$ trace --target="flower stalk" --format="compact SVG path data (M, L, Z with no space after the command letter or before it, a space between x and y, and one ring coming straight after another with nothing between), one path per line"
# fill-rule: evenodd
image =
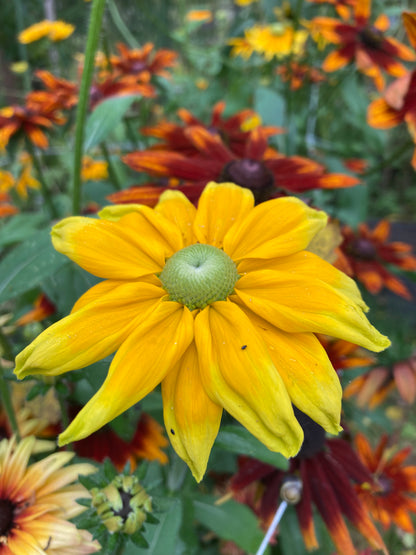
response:
M81 83L78 106L76 116L75 142L74 149L74 168L72 198L73 214L79 214L81 207L81 174L86 114L88 107L90 87L93 75L95 54L97 48L104 10L106 0L93 0L91 15L88 33L84 65Z

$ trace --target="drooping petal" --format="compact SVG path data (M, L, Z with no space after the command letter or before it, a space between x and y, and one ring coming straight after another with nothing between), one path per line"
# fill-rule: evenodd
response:
M239 221L250 213L254 206L254 199L253 195L249 189L239 187L232 183L218 183L210 182L205 188L200 198L197 212L194 224L194 231L198 241L202 243L207 243L222 249L225 236L235 223Z
M141 206L141 212L131 212L116 222L80 217L73 217L67 218L56 224L52 230L52 241L56 250L64 254L89 272L103 278L120 280L135 279L147 274L161 271L166 259L183 246L182 237L178 229L161 215L146 206Z
M167 190L160 196L159 201L154 210L161 214L170 221L181 231L183 239L183 246L185 247L194 243L195 241L193 230L193 224L196 213L196 208L188 199L184 194L178 191Z
M284 383L293 404L330 433L337 434L341 429L340 424L342 390L339 379L323 347L315 335L306 333L290 334L283 332L259 319L250 311L249 316L251 321L257 324L256 329L268 348L270 356L276 368Z
M105 294L49 327L16 357L16 366L15 373L20 379L30 374L58 375L64 372L84 367L113 353L128 336L167 293L162 288L149 284L133 282L119 285Z
M315 278L308 282L304 276L283 272L268 270L247 273L236 282L235 290L236 296L251 310L278 328L291 333L301 333L305 332L320 333L343 339L377 352L387 348L390 343L388 339L380 334L369 322L363 312L364 303L360 304L346 292L342 288L342 283L338 288Z
M294 415L290 400L283 382L275 368L266 347L248 318L239 307L228 301L218 301L207 307L198 314L195 321L195 339L198 353L202 382L206 391L213 401L224 408L272 451L278 451L289 457L297 454L303 439L303 433Z
M351 61L351 58L348 51L344 53L342 49L336 50L327 55L327 56L322 64L322 69L327 72L331 72L336 71L344 67Z
M165 423L172 445L178 454L188 465L197 481L201 480L205 472L211 449L219 429L222 413L222 407L212 402L206 393L201 382L197 352L194 343L192 343L177 365L167 374L162 383L162 391Z
M193 317L188 309L178 303L166 301L159 304L150 315L146 317L142 323L123 343L113 360L107 377L101 388L77 415L71 424L59 437L59 445L79 440L89 435L138 402L158 385L179 360L193 339Z
M309 243L319 230L325 227L327 220L327 216L324 212L312 209L298 199L293 197L276 199L260 204L250 211L241 223L231 228L224 238L224 251L236 262L244 258L270 258L292 254L306 248Z

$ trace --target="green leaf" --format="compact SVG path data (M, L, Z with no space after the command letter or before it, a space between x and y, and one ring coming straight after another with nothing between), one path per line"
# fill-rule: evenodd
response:
M204 496L200 495L194 502L195 518L203 525L210 530L216 533L220 538L233 541L247 553L255 553L263 540L264 534L259 528L257 517L247 507L232 500L230 500L221 505L215 505L215 498L211 496Z
M261 116L262 120L265 125L273 125L282 127L284 124L285 102L282 96L273 90L260 86L254 90L254 110Z
M26 213L27 214L17 214L1 227L0 236L0 246L10 245L14 243L20 242L31 236L38 229L39 225L46 223L46 218L45 214L37 213L30 214Z
M146 526L144 536L149 545L146 549L137 548L136 555L165 555L174 553L182 518L182 510L180 500L176 498L164 500L164 512L158 514L159 524L155 525Z
M70 263L67 258L54 250L51 242L49 230L42 230L33 234L31 239L19 245L4 257L0 264L0 302L13 298L40 285L41 282L52 275L60 268L64 265Z
M107 138L107 137L117 126L121 121L124 115L134 101L142 97L139 95L128 95L130 96L112 97L100 103L94 110L87 120L85 134L84 149L87 150L97 145Z
M237 426L231 425L229 426L224 426L219 433L215 442L215 446L234 453L241 454L254 458L283 470L287 470L289 465L288 461L283 455L271 451L252 435L244 428Z

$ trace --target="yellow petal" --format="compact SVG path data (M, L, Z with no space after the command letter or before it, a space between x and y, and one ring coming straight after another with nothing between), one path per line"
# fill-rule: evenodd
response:
M114 205L105 206L102 210L98 212L98 216L102 219L111 221L115 222L120 220L124 216L133 212L141 213L140 212L143 205L135 203L128 203L124 204Z
M287 457L294 456L298 451L303 440L303 432L294 415L289 396L281 379L269 355L267 348L249 319L239 307L228 301L218 301L203 310L197 315L195 322L195 339L197 347L202 381L206 391L213 401L223 407L271 450L281 452Z
M184 194L179 191L174 191L168 190L161 194L158 203L155 208L156 211L164 216L168 220L175 224L176 227L181 231L183 239L183 247L188 246L195 243L196 241L193 231L193 223L195 218L196 210L195 206L190 202Z
M72 313L84 307L89 303L101 299L105 295L126 282L122 281L108 280L103 280L89 289L77 300L72 308L71 313Z
M324 212L312 209L300 200L293 197L275 199L262 203L255 207L242 222L228 232L224 239L224 250L235 262L244 258L270 258L289 255L305 249L316 233L326 225L327 216Z
M178 229L171 223L148 207L143 206L141 212L133 212L126 215L117 222L81 217L73 217L67 218L56 224L52 230L52 239L55 249L66 255L89 272L100 277L110 279L136 279L144 275L161 271L166 259L183 246L182 238Z
M136 283L123 283L96 300L89 303L51 326L42 333L16 357L16 365L15 372L19 379L31 374L57 375L72 370L84 367L113 353L128 336L155 306L166 293L163 289L150 284Z
M187 463L198 483L204 476L212 446L219 430L222 412L222 408L211 401L204 390L199 373L199 366L195 344L192 343L180 361L167 375L162 383L162 389L165 425L172 445L179 456Z
M301 333L306 332L321 333L346 340L374 351L381 351L390 345L389 339L380 334L369 322L365 316L362 308L355 300L349 296L349 291L344 292L341 287L337 288L316 278L309 278L288 272L281 272L270 270L263 270L250 272L239 279L235 288L236 297L246 306L254 312L281 330L292 333Z
M79 440L89 435L103 426L139 401L155 388L180 359L193 339L193 316L187 308L177 303L167 301L159 304L151 314L146 317L142 323L125 341L117 352L110 367L108 375L101 388L79 413L71 424L59 437L59 444L64 445L70 442Z
M237 268L240 275L259 270L271 270L295 276L302 277L306 283L317 280L320 280L340 290L367 313L368 308L362 298L358 287L355 281L326 261L309 251L302 251L293 255L266 260L258 259L249 259L243 260L238 264Z
M200 198L197 212L194 224L195 235L200 243L207 243L222 249L224 237L234 224L247 216L254 206L254 199L253 195L249 189L240 187L232 183L218 183L210 182L205 188Z
M340 423L342 391L339 379L322 345L314 334L298 333L290 334L277 329L255 315L251 311L247 311L249 318L255 325L257 331L267 346L271 358L283 381L291 399L292 403L330 433L336 434L341 430Z

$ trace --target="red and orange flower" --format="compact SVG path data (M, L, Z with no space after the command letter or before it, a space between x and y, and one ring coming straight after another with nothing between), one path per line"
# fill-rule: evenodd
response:
M118 56L114 55L110 57L110 63L116 74L121 76L132 75L147 80L154 75L169 78L172 76L166 68L171 68L176 65L178 56L176 52L168 49L161 49L154 51L154 45L151 43L147 43L140 49L129 49L124 43L118 43L117 48L119 52Z
M342 174L326 173L324 166L310 159L298 156L287 157L279 153L267 144L268 133L258 127L251 131L246 141L243 155L239 156L230 150L218 133L212 133L204 127L196 125L187 128L184 132L198 154L190 157L174 150L160 150L150 149L134 152L124 156L123 161L136 171L145 172L157 177L173 177L181 180L186 184L190 183L200 187L201 191L208 182L212 180L232 182L241 186L251 189L258 203L288 192L299 193L318 188L328 189L353 186L359 182L356 178Z
M414 52L395 38L385 36L385 31L391 26L388 18L384 13L377 17L375 21L371 24L371 0L360 0L353 5L354 17L354 23L350 24L336 19L324 17L317 17L312 20L313 29L322 35L325 40L339 47L330 53L323 62L322 69L328 72L337 70L354 61L361 72L372 78L376 86L381 91L384 87L384 79L382 70L395 77L400 77L406 74L407 68L397 60L414 61L416 57Z
M358 494L375 520L379 521L385 530L389 528L394 524L403 531L414 534L415 528L411 519L411 513L416 513L416 466L406 465L404 464L411 454L411 447L398 450L393 455L388 445L388 437L384 435L376 447L372 450L368 440L360 433L355 439L357 450L362 463L366 466L373 477L376 485L372 487L368 484L357 488Z
M290 460L289 470L285 472L263 462L245 457L240 457L238 473L231 479L231 490L238 501L248 504L256 512L265 528L269 525L275 513L279 500L282 485L286 479L294 476L300 478L302 485L302 492L300 500L295 506L301 532L307 549L311 550L319 547L313 519L313 505L321 516L340 555L357 555L345 519L349 520L374 548L386 551L383 541L371 519L363 502L356 491L356 485L373 483L371 475L348 442L342 439L326 439L324 430L298 410L296 414L305 433L305 440L298 455Z
M390 234L390 224L387 220L383 220L372 230L365 224L361 224L356 232L347 225L342 230L344 239L338 250L339 255L335 265L350 276L355 278L363 284L370 293L377 294L385 287L406 299L411 299L411 295L406 285L385 267L389 264L408 271L416 271L416 257L412 253L412 246L401 241L387 242Z

